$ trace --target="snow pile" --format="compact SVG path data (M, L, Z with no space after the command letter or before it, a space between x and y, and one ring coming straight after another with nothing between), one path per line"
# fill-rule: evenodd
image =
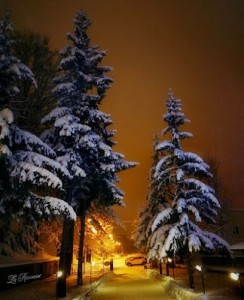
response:
M147 269L147 277L150 278L162 280L162 284L164 294L170 294L178 300L207 300L209 299L207 295L202 295L202 293L194 293L191 289L187 289L182 287L172 278L168 276L163 276L159 274L158 269L156 272L155 270Z

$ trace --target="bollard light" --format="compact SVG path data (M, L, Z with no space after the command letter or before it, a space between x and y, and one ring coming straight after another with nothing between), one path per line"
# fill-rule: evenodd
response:
M59 270L57 273L57 276L58 278L62 277L63 273L63 272Z
M195 269L196 267L196 271L197 270L201 272L202 272L202 266L198 265L196 265Z
M66 279L64 271L59 270L58 272L57 270L56 277L56 296L57 300L59 298L66 297Z
M240 274L238 273L232 273L234 272L230 273L230 278L233 280L238 281L240 276Z
M236 273L232 272L230 274L230 278L235 281L239 281L240 295L242 300L244 299L243 290L241 282L241 278L240 273Z
M201 265L197 265L195 266L196 270L199 270L197 271L201 272L202 284L203 293L205 294L205 290L204 277L203 267Z

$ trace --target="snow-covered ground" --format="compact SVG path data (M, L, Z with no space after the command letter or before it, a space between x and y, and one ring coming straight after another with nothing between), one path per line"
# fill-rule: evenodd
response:
M120 259L114 260L114 269L113 276L108 278L103 285L100 286L97 291L90 299L92 300L103 299L119 299L123 300L136 299L140 300L143 299L157 299L200 300L235 300L240 299L238 287L237 283L231 281L227 274L209 272L204 274L204 283L206 292L204 295L202 288L202 278L200 272L195 272L194 276L195 282L195 291L188 289L188 277L187 270L183 268L175 268L173 274L173 269L170 269L170 276L172 277L165 276L165 271L163 268L164 276L160 275L158 270L145 270L142 266L126 267L124 263L124 258Z
M143 266L129 267L125 266L125 257L114 258L114 271L109 273L109 268L105 268L105 276L102 278L103 272L93 267L91 279L88 268L84 280L85 283L83 287L76 288L76 280L75 276L71 276L67 282L67 297L61 299L68 300L76 300L89 299L94 300L99 299L117 299L126 300L132 299L136 300L149 299L159 299L198 300L235 300L240 299L238 283L231 281L227 275L222 273L205 272L204 279L206 295L203 295L202 288L201 274L196 271L194 275L195 283L195 291L188 289L188 278L186 269L182 268L174 268L175 281L173 278L173 270L170 268L170 277L165 276L165 270L163 267L163 276L159 274L158 270L145 270ZM9 300L17 300L21 299L30 300L56 300L55 294L56 282L55 275L45 280L40 280L15 288L0 292L0 299ZM119 298L114 298L113 291L122 296ZM121 294L121 291L126 291L129 287L130 294ZM144 297L138 297L140 291ZM90 296L84 296L90 293Z

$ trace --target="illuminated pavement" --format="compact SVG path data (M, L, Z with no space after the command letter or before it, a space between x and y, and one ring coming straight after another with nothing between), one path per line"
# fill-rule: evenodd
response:
M162 286L162 282L160 280L156 279L147 278L147 273L142 266L135 266L131 267L121 266L121 265L116 267L116 262L115 260L113 273L106 279L102 285L98 287L97 292L88 299L93 300L110 300L108 299L117 300L150 300L163 299L168 300L175 299L169 295L164 293Z

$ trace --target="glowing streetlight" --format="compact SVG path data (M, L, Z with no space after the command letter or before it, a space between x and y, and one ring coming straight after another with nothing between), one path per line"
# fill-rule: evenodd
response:
M203 267L201 265L197 265L195 266L196 270L199 270L197 271L201 272L202 284L203 292L205 295L205 289L204 280L204 276Z
M199 271L202 272L202 266L198 265L197 264L195 268Z
M239 279L239 284L241 299L244 299L244 296L242 291L241 278L240 273L236 273L232 272L230 274L230 278L235 281L238 281Z
M169 263L172 263L173 279L175 279L174 268L174 262L172 258L168 257L167 260L166 266L167 276L169 276Z
M166 276L169 276L169 263L173 262L172 261L172 259L168 257L167 256L166 263Z
M57 278L58 278L62 277L63 273L60 269L57 273Z
M64 275L64 272L60 270L58 272L57 270L56 277L56 298L65 297L66 295L66 285L65 281L66 279Z
M240 277L240 274L238 273L230 273L230 278L233 280L238 281Z

